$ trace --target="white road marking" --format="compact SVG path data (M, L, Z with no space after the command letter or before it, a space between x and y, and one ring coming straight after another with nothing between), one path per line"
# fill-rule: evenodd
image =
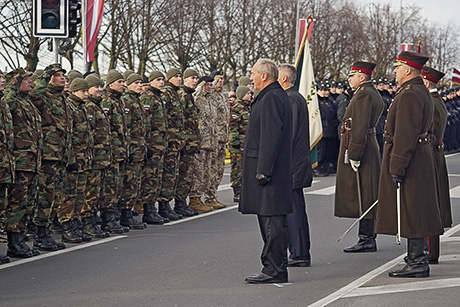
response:
M219 209L206 213L197 215L192 217L188 217L183 219L163 224L163 226L171 226L185 222L186 222L201 218L216 214L227 211L235 209L239 206L237 205L230 205L225 208Z
M312 191L307 192L304 194L309 195L324 195L328 196L334 194L335 192L335 185L328 187Z
M227 183L229 184L225 184L219 185L218 190L219 191L229 190L232 189L231 184L232 183Z

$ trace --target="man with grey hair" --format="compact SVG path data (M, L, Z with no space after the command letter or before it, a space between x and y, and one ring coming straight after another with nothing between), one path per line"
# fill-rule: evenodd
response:
M252 68L251 79L256 87L260 92L252 104L251 114L246 133L243 158L242 188L239 206L239 211L243 214L256 214L257 216L264 245L261 256L263 268L261 273L247 277L245 282L258 284L288 282L287 261L288 234L287 227L287 214L292 213L292 173L291 169L292 151L292 119L291 106L288 96L277 81L278 77L278 68L273 61L266 59L259 59Z

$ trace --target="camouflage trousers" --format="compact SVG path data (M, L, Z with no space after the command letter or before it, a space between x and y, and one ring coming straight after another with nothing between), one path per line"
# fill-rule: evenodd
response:
M186 201L187 196L189 196L191 192L193 181L193 164L194 154L188 153L183 149L180 154L179 169L179 174L175 191L174 198L181 201Z
M64 181L64 188L63 201L57 212L59 220L62 223L72 220L79 217L82 209L85 203L86 196L85 191L87 179L87 170L82 172L67 172Z
M241 151L238 153L231 153L231 186L234 187L241 187L242 170L243 156L243 152Z
M161 188L161 182L163 171L163 164L164 154L154 155L144 163L142 172L141 195L138 201L140 208L144 204L148 204L156 202L159 196ZM143 203L139 204L141 202Z
M142 170L143 162L131 162L126 164L124 175L123 185L120 196L119 201L118 208L123 209L132 209L137 202L140 196L140 192L142 181Z
M51 218L54 217L52 211L56 212L57 207L62 203L62 193L64 176L66 171L65 164L59 161L43 160L40 171L38 193L38 199L34 211L33 222L38 226L48 226Z
M99 207L101 203L102 196L102 192L104 189L103 183L106 172L106 169L92 169L88 171L85 192L85 203L82 209L81 214L82 217L89 217L96 214Z
M215 150L201 149L200 152L194 155L194 159L192 165L194 175L193 180L192 189L190 193L190 197L200 197L204 194L206 199L212 200L216 198L217 191L211 183L212 173L213 172L212 165L212 161L215 160L216 152Z
M217 191L223 177L223 175L225 168L226 145L227 144L221 143L219 143L217 148L216 149L216 154L215 159L213 162L213 170L216 170L211 174L213 174L212 179L212 183L215 187L216 191Z
M179 157L180 151L174 149L168 148L165 154L163 162L163 170L161 182L161 188L159 196L158 201L163 201L167 202L171 201L174 195L174 191L177 183L179 170Z
M102 211L110 210L114 210L116 206L122 185L123 180L122 173L125 167L125 162L113 162L110 166L106 168L106 173L102 180L102 193L100 209Z
M4 223L7 205L7 188L8 184L2 183L0 183L0 229L2 228Z
M35 172L20 171L16 171L15 183L11 185L8 191L8 203L5 216L5 230L12 232L24 232L28 221L32 214L37 201L38 190L39 174Z

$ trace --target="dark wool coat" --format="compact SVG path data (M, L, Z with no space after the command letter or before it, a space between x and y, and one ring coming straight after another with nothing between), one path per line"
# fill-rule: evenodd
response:
M362 84L357 88L345 112L344 120L351 118L351 130L348 131L348 154L350 160L360 161L359 173L360 179L360 186L362 202L362 213L366 211L377 199L381 158L375 132L375 128L384 109L384 103L382 98L370 81ZM344 126L342 123L342 130L336 181L335 208L335 216L342 217L356 218L360 216L357 180L357 173L352 169L351 164L345 164L344 159L346 148L346 142L344 130ZM366 215L366 219L375 219L375 209Z
M312 182L312 171L310 153L309 121L308 107L305 98L299 93L295 87L290 87L286 92L291 103L292 110L293 144L292 155L293 189L300 189L306 187L310 187Z
M401 186L401 236L407 238L420 238L442 234L443 230L438 202L436 175L433 154L430 141L430 134L426 137L432 126L434 105L428 90L424 85L421 77L415 77L401 85L389 109L385 131L385 140L379 188L379 202L377 209L376 233L395 235L397 230L396 189L393 183L391 174L403 176L404 180Z
M452 218L450 198L449 187L449 181L447 167L444 153L443 138L447 120L447 111L444 102L437 91L431 93L434 104L433 133L435 140L433 143L433 148L436 165L436 170L438 182L440 210L441 210L443 225L445 227L452 227Z
M244 214L253 214L269 216L278 215L284 215L292 213L292 173L291 169L292 151L292 120L291 105L287 95L278 82L274 82L263 89L258 95L251 106L251 113L246 133L244 148L243 163L242 186L239 207L239 211ZM271 177L269 183L264 186L260 185L256 178L257 172Z

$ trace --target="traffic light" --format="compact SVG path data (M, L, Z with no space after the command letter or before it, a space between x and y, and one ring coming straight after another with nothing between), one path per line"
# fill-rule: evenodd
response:
M68 2L70 0L34 0L33 5L33 35L37 37L67 37L68 35Z
M80 0L69 0L69 37L73 37L77 36L78 32L78 26L81 22L80 11L81 7L81 3Z

